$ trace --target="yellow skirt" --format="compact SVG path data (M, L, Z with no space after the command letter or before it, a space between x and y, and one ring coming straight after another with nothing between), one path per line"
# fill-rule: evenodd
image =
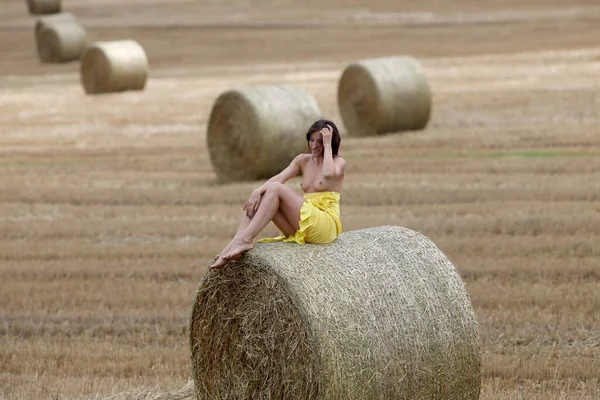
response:
M287 237L281 236L274 238L267 238L259 240L258 242L295 242L300 244L309 243L329 243L334 241L342 231L342 226L340 218L339 204L340 194L337 192L318 192L304 194L304 202L300 210L299 230L294 234Z

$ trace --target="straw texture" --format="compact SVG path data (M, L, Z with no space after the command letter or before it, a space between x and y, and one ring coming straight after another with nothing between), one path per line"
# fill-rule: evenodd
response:
M195 398L192 379L188 381L183 387L176 389L166 391L162 391L157 388L152 390L130 390L108 396L103 396L97 395L92 397L88 397L87 400L194 400Z
M61 10L61 0L27 0L28 10L30 14L50 14L59 13Z
M338 84L338 103L343 121L349 134L355 136L371 136L384 133L424 129L428 122L431 110L431 93L425 74L419 62L411 57L401 56L358 61L347 66L343 72Z
M132 90L143 90L147 81L149 65L145 51L139 43L130 40L107 42L97 42L87 47L81 58L81 81L86 94L95 94L117 92Z
M55 22L51 24L43 24L36 35L38 54L40 61L44 63L60 63L79 60L87 44L87 37L85 29L75 21L68 21L64 22Z
M279 243L259 243L238 262L206 274L198 289L190 318L190 346L195 390L199 399L445 399L479 399L481 379L481 355L477 322L462 281L451 263L431 241L417 232L400 227L384 226L343 233L335 242L326 245Z
M47 28L52 26L55 24L72 22L78 24L77 20L72 13L64 12L53 14L40 17L37 21L35 25L35 38L37 38L40 32L43 28Z
M308 92L291 85L276 85L232 90L223 93L216 99L210 114L207 132L207 144L213 168L221 181L238 181L268 178L278 173L288 166L295 156L307 150L305 134L308 129L321 115L317 102Z

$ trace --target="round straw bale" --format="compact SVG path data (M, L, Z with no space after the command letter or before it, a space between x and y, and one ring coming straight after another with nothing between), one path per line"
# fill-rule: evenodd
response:
M43 25L36 36L39 61L46 63L59 63L79 60L87 44L87 37L85 29L75 21L67 21Z
M190 319L190 349L197 398L274 399L478 399L481 385L481 354L477 321L462 281L451 263L431 241L417 232L400 227L384 226L343 233L335 242L326 245L281 243L259 243L236 263L206 274L197 291Z
M275 85L231 90L223 93L215 100L209 119L207 131L207 144L211 161L220 181L236 181L261 179L271 177L286 168L295 156L307 150L305 134L308 129L321 115L317 102L308 92L291 85Z
M46 28L59 23L65 23L70 22L78 24L77 20L73 14L66 12L59 13L40 17L35 24L35 38L37 38L42 28Z
M338 84L338 103L341 116L349 134L355 136L370 136L385 133L412 130L419 130L425 128L429 120L431 108L431 93L425 74L420 64L415 58L405 56L365 60L348 65L343 72Z
M27 0L28 10L30 14L50 14L59 13L61 10L61 0Z
M143 90L147 81L149 65L147 56L142 46L134 40L122 40L107 42L96 42L85 49L81 59L81 78L82 84L87 94L95 94L135 90Z

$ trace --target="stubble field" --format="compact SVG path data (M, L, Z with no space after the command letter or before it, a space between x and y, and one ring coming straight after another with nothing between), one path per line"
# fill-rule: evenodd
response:
M423 232L447 254L463 277L479 322L484 356L482 399L600 399L600 61L600 8L591 1L474 2L400 1L257 1L157 1L63 0L64 9L77 15L94 40L134 38L146 48L152 69L146 91L86 98L79 83L78 64L42 65L36 59L32 30L34 20L18 0L2 5L0 28L0 399L94 399L125 392L162 392L184 387L191 375L186 328L194 291L209 262L229 240L237 226L244 201L259 182L220 185L216 180L205 145L206 124L214 98L228 88L274 83L291 83L305 88L316 97L324 114L342 125L336 102L337 81L346 63L363 58L410 53L422 61L433 92L433 115L427 130L365 139L343 136L341 153L349 162L341 206L345 231L393 223ZM277 233L272 226L263 235ZM289 184L299 190L297 179Z

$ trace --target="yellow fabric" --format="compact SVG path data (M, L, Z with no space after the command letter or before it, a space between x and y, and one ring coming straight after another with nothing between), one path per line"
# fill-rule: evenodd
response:
M337 192L317 192L304 194L304 202L300 210L299 230L294 234L287 237L281 236L274 238L266 238L258 241L261 242L275 242L279 241L288 242L295 242L300 244L309 243L329 243L335 240L342 231L342 226L340 218L339 204L340 194Z

